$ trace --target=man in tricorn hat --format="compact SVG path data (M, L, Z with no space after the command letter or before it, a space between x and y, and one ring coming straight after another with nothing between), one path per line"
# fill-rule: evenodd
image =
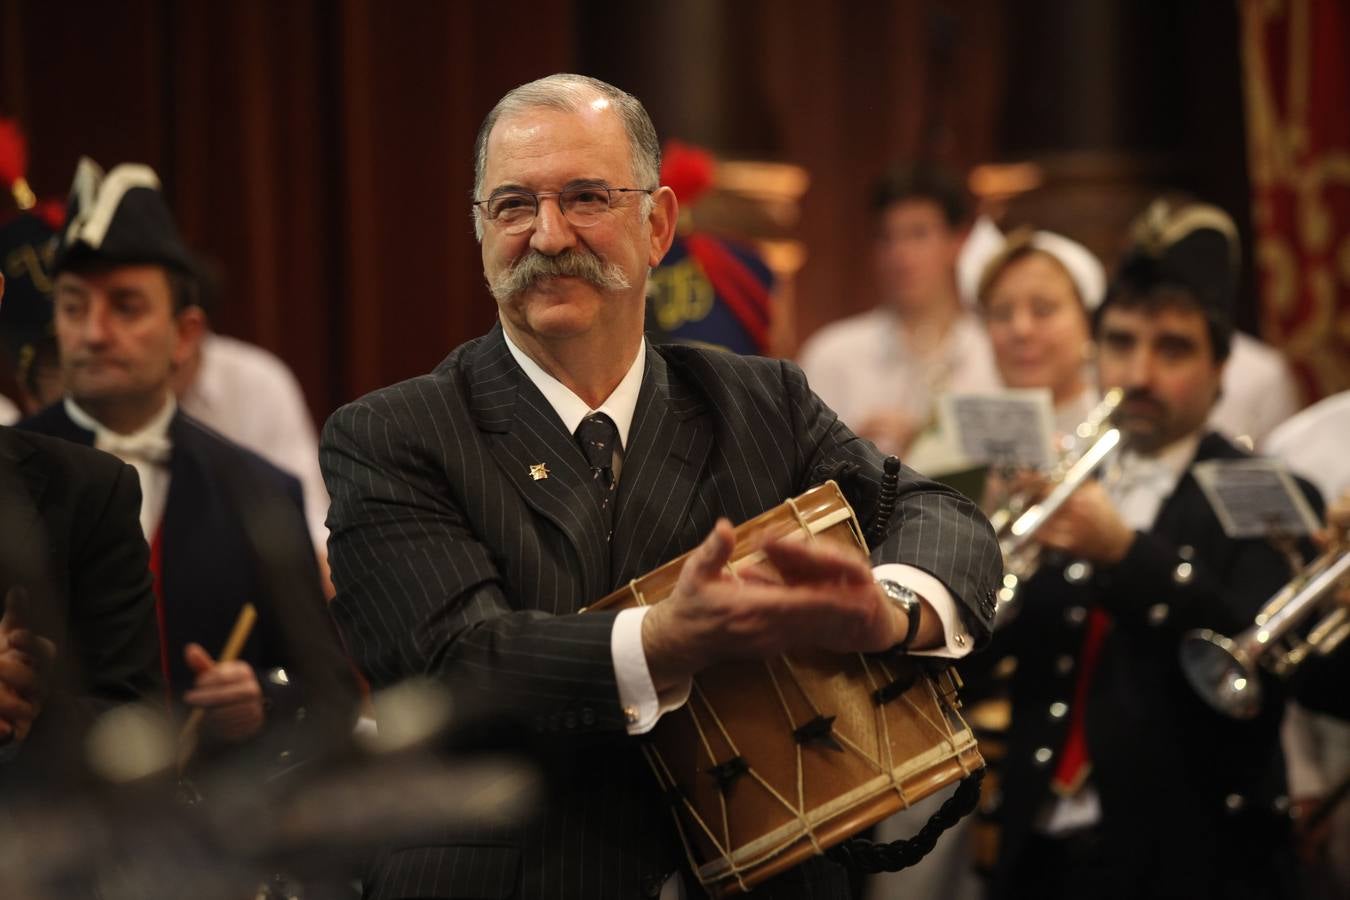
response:
M22 794L72 789L83 766L81 735L92 715L111 705L154 697L157 691L158 665L153 599L145 543L137 523L139 497L134 470L111 456L64 441L0 426L0 761L0 795L11 804ZM4 298L6 279L0 272L0 316L8 311Z
M179 411L169 382L204 331L191 255L180 239L153 170L141 165L121 165L106 174L86 158L77 168L66 225L53 261L55 325L66 397L23 422L20 426L104 449L135 467L142 485L141 524L150 548L158 598L162 665L174 700L205 710L205 733L225 745L242 743L272 724L281 726L299 709L303 678L295 678L295 635L282 625L294 615L319 621L320 627L305 637L332 671L343 670L341 657L326 631L317 568L303 518L299 483L260 458L204 428ZM244 604L257 605L259 622L237 662L215 660ZM303 589L302 595L277 596L274 567L305 574L289 582Z
M1018 617L996 634L989 653L962 670L977 685L981 669L1012 656L1017 661L1009 686L1013 707L997 817L1003 828L993 885L995 897L1292 897L1288 810L1278 732L1284 702L1275 684L1257 718L1240 722L1210 708L1188 684L1178 657L1183 634L1201 627L1232 636L1251 625L1258 609L1291 576L1283 555L1265 541L1229 539L1192 473L1197 462L1242 459L1245 454L1205 425L1218 394L1233 331L1228 216L1201 203L1178 207L1159 202L1143 218L1095 321L1100 387L1125 391L1114 421L1123 433L1123 447L1101 481L1089 481L1037 534L1046 562L1023 586ZM1302 485L1316 506L1316 490Z

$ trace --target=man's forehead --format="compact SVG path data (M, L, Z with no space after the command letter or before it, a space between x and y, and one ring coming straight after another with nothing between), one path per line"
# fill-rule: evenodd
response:
M1208 323L1200 311L1170 306L1157 309L1135 308L1112 306L1103 310L1102 330L1125 331L1148 337L1163 337L1208 338Z
M485 187L490 189L496 184L507 181L525 184L537 179L608 176L614 178L626 178L631 171L629 144L621 119L607 98L597 97L574 110L565 110L548 107L531 107L502 116L494 125L485 145Z
M1128 334L1139 340L1145 340L1155 344L1159 341L1182 341L1200 348L1210 348L1210 327L1203 314L1192 309L1168 308L1155 310L1106 308L1102 315L1102 333Z
M878 232L883 233L890 229L920 227L932 227L942 230L950 230L944 211L937 200L917 196L903 198L888 205L878 215Z
M55 284L70 286L95 285L112 286L137 285L168 285L168 272L164 267L156 264L127 264L123 265L112 265L81 271L66 270L58 274Z

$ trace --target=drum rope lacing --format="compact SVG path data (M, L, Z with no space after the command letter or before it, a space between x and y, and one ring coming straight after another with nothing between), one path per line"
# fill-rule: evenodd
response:
M798 801L795 806L745 760L731 734L694 677L691 698L685 707L703 748L715 770L720 763L693 700L697 700L732 753L732 759L744 764L737 774L748 775L797 820L798 835L767 855L771 856L805 837L817 855L826 854L837 862L861 872L897 871L918 861L931 850L940 834L974 808L984 770L971 770L962 759L951 724L944 718L940 726L904 694L899 698L947 744L965 775L957 791L913 838L882 845L862 839L851 839L827 851L818 842L815 824L805 806L805 769L800 741L796 747L796 782ZM642 750L658 780L674 798L670 809L692 872L700 870L690 838L675 806L680 805L716 849L729 877L734 877L741 891L749 891L743 876L763 861L759 859L738 863L732 858L729 810L725 791L719 791L721 821L720 837L683 793L659 750L648 743ZM834 732L830 736L889 780L906 808L911 805L892 757L892 740L884 709L880 705L875 709L882 760L875 759L844 734ZM818 718L822 712L784 653L778 657L795 689ZM790 729L798 727L771 661L765 661L765 666ZM817 535L793 498L786 501L807 541L817 541ZM875 691L879 686L867 657L856 654L871 688ZM639 606L649 605L635 578L628 588ZM940 709L944 703L931 680L923 681ZM854 517L849 525L862 546L861 530ZM875 662L889 682L895 678L883 663ZM740 580L736 568L729 563L726 568L732 578Z

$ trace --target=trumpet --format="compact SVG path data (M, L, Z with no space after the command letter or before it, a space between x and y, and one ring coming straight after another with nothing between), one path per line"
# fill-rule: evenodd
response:
M990 516L1004 559L1004 576L996 597L995 627L1010 621L1015 613L1020 586L1040 568L1040 547L1033 539L1035 534L1084 482L1094 475L1121 440L1121 430L1110 425L1110 419L1123 398L1123 390L1116 388L1109 391L1075 431L1075 447L1083 450L1067 452L1050 475L1051 492L1042 500L1028 504L1028 496L1015 496Z
M1260 710L1263 698L1258 671L1263 667L1283 678L1293 671L1311 654L1329 655L1350 635L1350 608L1338 601L1336 593L1350 571L1350 548L1340 546L1323 553L1266 602L1257 615L1252 626L1232 639L1207 629L1192 630L1183 639L1179 658L1187 679L1200 696L1220 712L1239 719L1252 719ZM1322 616L1304 638L1299 636L1298 628L1318 614Z

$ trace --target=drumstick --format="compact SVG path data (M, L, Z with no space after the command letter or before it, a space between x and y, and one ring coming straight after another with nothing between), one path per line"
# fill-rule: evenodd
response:
M217 660L218 664L236 660L242 651L256 620L256 609L252 603L244 603L230 634ZM198 707L192 711L179 735L178 771L181 775L195 751L197 743L197 735L205 714L205 709Z

